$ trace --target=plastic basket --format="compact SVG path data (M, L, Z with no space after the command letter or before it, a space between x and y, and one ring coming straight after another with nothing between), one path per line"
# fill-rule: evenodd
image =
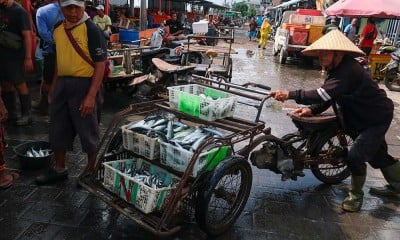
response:
M164 142L160 142L160 162L165 165L170 167L177 171L182 172L186 171L186 169L193 155L193 152L177 147L171 144ZM197 177L198 173L204 169L207 166L206 170L210 170L214 168L219 162L226 158L226 156L230 154L230 147L226 146L222 146L221 148L214 148L208 151L202 152L199 157L194 166L192 172L190 176Z
M116 194L127 202L132 204L137 208L146 214L152 212L161 210L163 207L166 199L170 193L171 190L175 188L180 179L174 175L140 158L129 159L107 162L103 163L104 167L104 178L103 183L104 187ZM155 189L135 180L135 179L124 173L123 174L123 169L128 169L130 168L143 169L147 171L151 174L156 174L161 177L165 184L173 186L163 188Z
M210 121L214 121L215 120L233 116L236 107L237 99L232 95L228 93L210 88L195 84L190 84L188 85L183 85L171 87L168 87L169 93L169 99L170 107L186 113L196 117ZM199 96L198 95L203 94L208 97ZM206 98L210 97L214 99Z
M144 157L150 160L153 160L159 157L159 149L160 149L159 145L158 138L151 138L143 134L138 133L131 130L127 129L128 125L121 126L123 141L123 147L127 150L131 151Z

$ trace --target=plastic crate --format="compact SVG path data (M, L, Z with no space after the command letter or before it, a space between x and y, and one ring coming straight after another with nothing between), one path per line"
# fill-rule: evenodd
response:
M383 79L385 74L385 71L380 71L388 64L391 59L391 55L389 54L370 54L369 57L369 63L371 70L371 74L373 79Z
M152 212L161 210L163 207L166 199L170 193L171 190L175 188L180 179L174 175L142 159L138 158L136 159L129 159L107 162L103 163L104 167L104 178L103 183L104 187L111 191L127 202L134 205L138 209L147 214ZM167 187L156 189L148 186L143 183L136 180L123 172L123 169L128 169L133 168L146 170L152 175L157 174L167 185L171 185L171 187Z
M210 121L214 121L215 120L233 116L236 107L237 99L232 95L228 93L199 85L195 84L190 84L188 85L183 85L171 87L168 87L169 93L169 99L170 107L186 113L196 117ZM203 94L208 97L199 96L198 95ZM206 97L217 98L214 100Z
M296 12L296 14L301 15L318 16L322 16L322 14L321 10L313 9L297 9Z
M317 40L321 37L323 36L322 31L324 26L312 25L307 25L306 28L309 29L308 38L307 44L311 44Z
M307 42L309 30L304 27L291 27L290 30L290 41L288 41L292 44L299 45L307 45Z
M125 125L121 127L123 140L123 145L124 149L131 151L144 157L148 159L153 160L159 157L159 149L160 149L159 145L158 138L151 138L143 134L138 133L128 129L126 128L130 125Z
M139 44L138 39L139 41L139 33L138 31L127 29L129 30L121 29L120 28L119 35L119 39L121 43L128 44L138 45Z
M170 167L177 171L182 172L186 171L186 169L194 153L185 149L180 148L173 145L165 142L160 142L160 162L165 165ZM208 151L202 152L199 157L194 166L192 171L191 176L196 177L200 171L202 171L205 166L207 166L206 170L210 170L214 168L217 164L231 154L230 147L224 146L220 148L214 148Z

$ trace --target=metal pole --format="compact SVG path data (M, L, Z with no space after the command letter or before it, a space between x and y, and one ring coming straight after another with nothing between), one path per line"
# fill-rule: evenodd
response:
M140 20L139 24L140 26L140 30L145 30L147 27L147 13L146 4L147 0L141 0L140 5Z

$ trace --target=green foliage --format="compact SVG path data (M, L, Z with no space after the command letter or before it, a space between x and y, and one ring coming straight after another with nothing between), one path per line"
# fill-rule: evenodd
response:
M252 7L249 8L247 12L247 16L250 17L254 17L256 14L256 8L252 6Z
M245 2L241 2L237 3L235 2L233 5L232 10L235 11L241 12L242 16L245 16L247 14L248 8L247 4Z

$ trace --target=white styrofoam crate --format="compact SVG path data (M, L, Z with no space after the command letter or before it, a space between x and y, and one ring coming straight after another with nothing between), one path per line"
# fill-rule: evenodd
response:
M173 145L165 142L160 142L160 162L165 165L170 167L177 171L181 172L185 172L190 161L194 153L185 149L180 148ZM198 160L196 161L192 171L191 176L196 177L201 170L210 163L210 161L216 164L225 158L227 154L231 154L227 149L230 147L224 146L220 148L214 148L208 151L200 153ZM221 151L222 155L217 153L220 153L217 151Z
M106 162L102 163L105 167L103 184L106 188L116 194L127 202L132 204L137 208L146 214L149 213L160 210L163 208L166 199L169 195L171 190L175 188L176 184L179 182L179 178L172 174L140 158L129 159ZM124 173L124 169L132 168L143 169L153 174L160 176L167 185L171 184L171 187L167 187L156 189L148 186L143 183L138 181Z
M206 33L208 32L208 21L200 21L198 22L194 22L192 25L193 34Z
M236 108L237 100L235 96L226 92L195 84L189 84L187 85L183 85L171 87L168 87L169 93L169 101L170 107L189 114L209 121L213 121L217 119L221 119L227 117L232 117ZM219 97L215 100L199 96L201 94L212 97Z
M123 147L127 150L129 150L142 156L143 156L148 159L153 160L159 157L159 149L160 149L159 145L158 138L152 138L147 136L143 134L138 133L131 130L127 129L128 125L121 126L123 141Z

